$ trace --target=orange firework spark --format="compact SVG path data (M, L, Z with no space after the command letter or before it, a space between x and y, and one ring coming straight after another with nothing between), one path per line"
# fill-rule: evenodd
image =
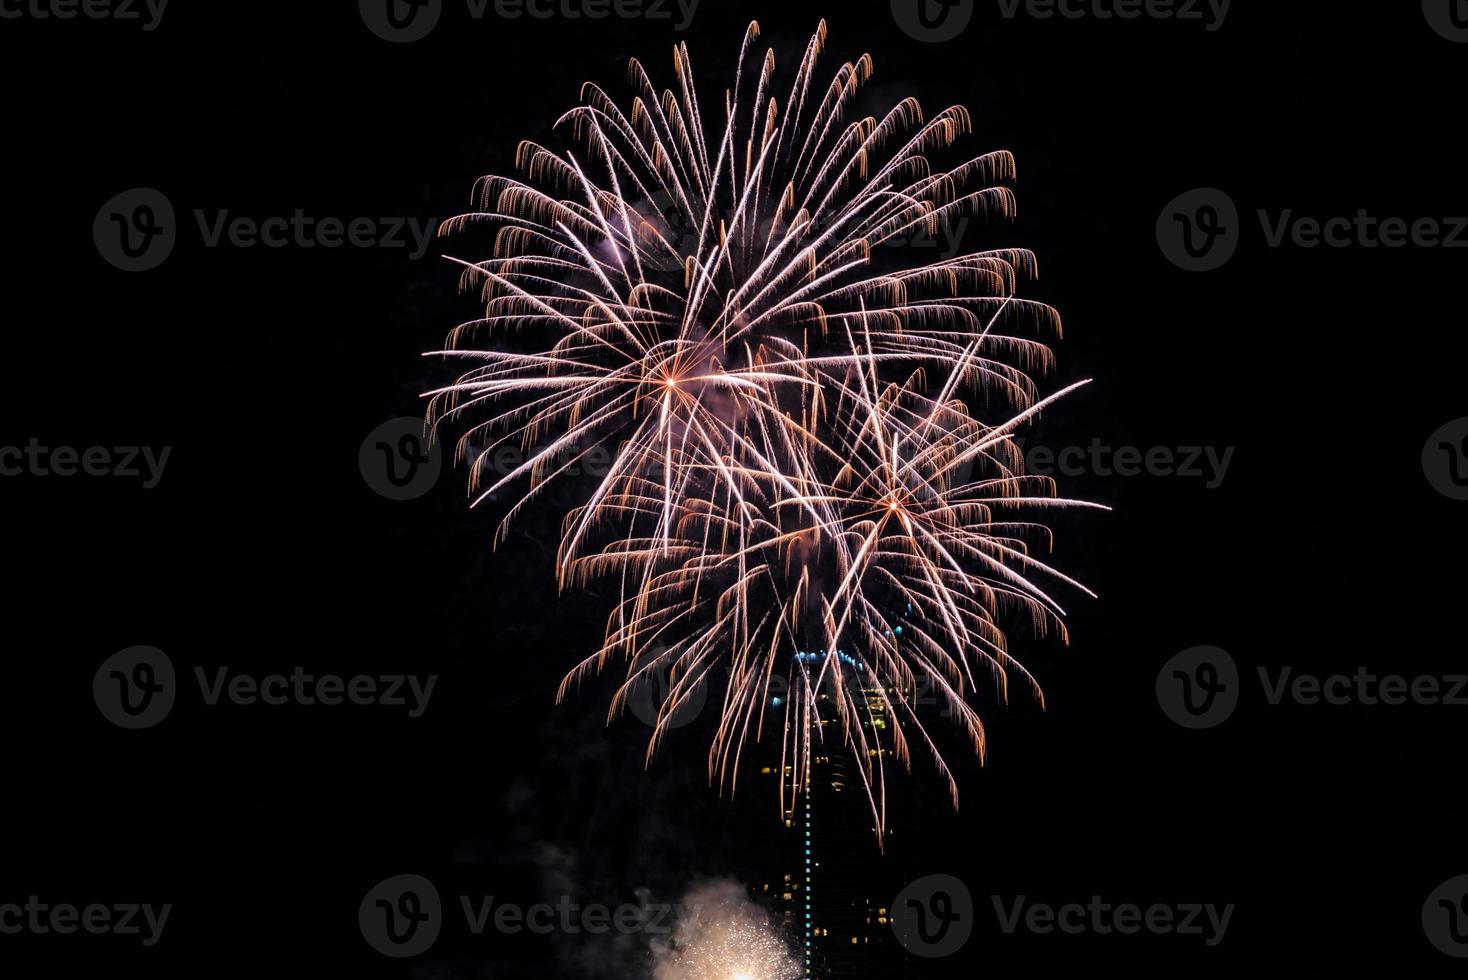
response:
M494 230L493 257L460 263L464 287L480 290L485 315L456 327L440 355L467 365L454 383L430 393L430 421L459 425L458 457L469 461L475 503L513 484L527 487L499 527L600 446L612 461L590 496L565 517L558 559L562 587L609 576L622 587L601 648L566 676L559 697L588 671L626 663L613 712L656 673L670 684L647 750L651 758L678 708L720 678L727 682L709 759L710 779L734 789L744 746L777 727L783 744L781 804L788 814L808 780L812 746L827 737L818 702L830 701L842 739L857 760L879 837L885 824L884 755L910 767L913 744L931 756L957 803L957 785L920 719L917 691L934 691L982 759L984 727L968 700L987 671L1003 697L1014 674L1040 695L1034 680L1010 655L1001 622L1065 635L1048 581L1085 589L1032 555L1029 544L1050 541L1034 510L1098 505L1057 497L1052 480L1024 474L1015 429L1072 388L1041 399L1035 379L1052 365L1051 350L1031 335L1060 332L1056 311L1016 293L1036 272L1031 252L1001 248L916 264L904 242L966 216L1012 216L1013 157L992 151L939 171L928 160L972 128L962 106L927 117L912 98L880 117L846 118L873 65L869 55L841 66L823 89L814 80L827 29L823 21L805 49L783 108L773 94L774 52L752 62L759 25L747 29L733 86L722 93L723 131L706 129L685 44L673 51L677 86L658 94L639 61L629 63L633 97L625 112L595 83L583 86L583 103L560 117L579 149L562 153L525 141L516 155L523 179L485 176L474 189L477 210L444 223L445 234L483 222ZM540 447L508 473L489 470L498 449ZM1003 414L992 424L973 415L969 404ZM890 711L893 725L871 725L873 710Z

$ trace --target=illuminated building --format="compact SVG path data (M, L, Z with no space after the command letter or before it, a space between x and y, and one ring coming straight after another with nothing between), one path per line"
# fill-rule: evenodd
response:
M838 736L812 748L810 783L792 813L769 833L766 849L765 901L801 946L807 978L906 977L905 957L891 930L888 905L902 884L876 847L869 807L853 762ZM860 689L870 711L864 726L881 730L893 722L882 692L865 686ZM767 767L761 771L772 795L776 790L777 771ZM822 708L820 725L837 725L835 710ZM815 663L827 656L821 652L797 654L797 659ZM855 667L856 662L841 651L836 654L844 666ZM823 706L829 703L829 694L818 695Z

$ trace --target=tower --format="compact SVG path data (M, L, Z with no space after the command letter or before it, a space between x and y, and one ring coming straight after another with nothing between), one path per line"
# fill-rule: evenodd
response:
M763 889L768 904L800 946L806 978L905 977L905 957L892 932L888 905L900 884L878 846L873 820L855 763L835 727L841 724L827 693L818 694L821 727L832 726L830 735L811 747L809 781L794 808L768 834ZM863 685L859 696L866 700L868 718L862 721L874 751L890 752L881 729L895 722L880 688ZM857 662L839 650L835 655L848 677L860 676ZM780 772L768 766L760 771L772 797L776 794ZM797 659L818 669L827 653L798 653Z

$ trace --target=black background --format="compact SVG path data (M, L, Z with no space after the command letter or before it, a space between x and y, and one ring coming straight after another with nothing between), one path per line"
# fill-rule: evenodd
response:
M33 976L579 976L614 961L585 939L560 944L451 931L422 961L388 961L361 941L356 903L382 877L416 871L457 892L528 902L560 889L614 906L644 887L666 899L705 874L753 880L761 804L721 801L706 785L697 727L643 772L638 721L603 727L606 683L556 709L555 681L599 639L606 590L556 596L552 566L558 514L536 510L493 552L496 505L468 510L460 470L411 503L376 496L358 473L358 445L384 419L422 412L418 393L447 378L423 353L474 311L447 262L394 249L204 248L191 213L442 218L462 210L477 175L509 171L518 139L554 142L549 125L593 78L620 94L629 55L667 85L674 41L687 40L705 93L722 90L746 22L756 16L788 68L822 12L832 27L825 69L870 50L880 100L916 94L930 112L960 102L975 113L970 147L1016 153L1020 217L998 237L1038 252L1043 277L1033 291L1066 318L1055 384L1096 378L1032 436L1050 444L1237 447L1226 480L1081 476L1069 488L1116 509L1062 521L1056 559L1101 595L1070 601L1072 644L1020 646L1049 703L989 707L991 762L957 761L964 807L953 815L935 788L902 798L912 825L888 858L852 853L884 881L945 872L964 879L979 905L976 934L954 959L912 963L912 976L1053 976L1105 963L1137 976L1235 976L1252 969L1318 976L1450 976L1462 967L1427 944L1418 916L1429 891L1468 868L1461 797L1464 707L1268 707L1254 682L1233 718L1212 731L1183 731L1158 710L1153 679L1169 656L1200 643L1226 647L1250 680L1258 664L1307 672L1461 673L1462 507L1430 489L1419 462L1424 440L1462 408L1462 250L1266 248L1254 211L1414 217L1464 214L1458 109L1468 49L1434 35L1417 5L1235 3L1216 33L1196 22L1003 19L989 1L960 39L930 46L898 31L885 4L703 3L685 35L665 21L472 20L453 2L428 40L393 46L367 32L353 4L172 3L156 32L109 21L0 20L5 109L5 359L0 444L173 446L157 489L118 479L0 478L9 623L0 723L6 766L0 901L174 903L167 931L152 950L124 937L0 936L0 962L32 963ZM189 682L194 667L440 676L424 718L376 709L206 707L188 694L159 727L128 733L103 720L88 691L100 661L133 643L162 647ZM988 896L1082 903L1095 893L1113 901L1237 903L1225 942L1207 949L1198 937L1003 935ZM1217 273L1186 274L1159 253L1153 224L1169 199L1199 185L1226 189L1246 218L1239 254ZM159 270L128 275L102 261L90 232L101 203L136 185L163 190L180 214L180 244Z

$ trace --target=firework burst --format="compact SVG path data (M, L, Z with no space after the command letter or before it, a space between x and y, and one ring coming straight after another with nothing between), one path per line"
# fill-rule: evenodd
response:
M639 61L628 65L632 95L626 111L593 82L558 123L576 149L520 144L517 177L485 176L474 189L475 211L445 222L445 234L485 224L494 234L491 257L459 262L464 288L478 291L485 313L455 328L440 356L462 366L454 383L429 393L431 422L455 427L475 503L514 485L524 488L499 528L601 446L612 462L585 500L565 517L557 563L562 588L608 578L621 586L602 647L567 675L560 697L588 672L625 665L614 714L638 685L663 675L669 689L647 750L654 753L675 711L707 685L723 685L720 721L709 754L710 779L734 789L744 748L771 732L783 744L782 806L788 813L808 780L812 745L839 736L858 762L879 836L885 823L884 760L910 767L915 746L932 760L958 803L957 785L923 724L916 692L934 691L982 758L985 730L969 700L984 679L1006 697L1013 676L1039 696L1039 686L1009 653L1005 629L1065 635L1054 585L1085 589L1036 557L1051 539L1037 512L1094 505L1058 497L1051 480L1025 475L1014 432L1071 387L1042 399L1037 381L1053 364L1044 337L1059 334L1059 315L1017 291L1036 271L1025 249L986 250L919 264L906 244L960 218L1012 216L1014 161L1007 151L988 152L940 170L932 162L972 129L962 106L928 116L909 98L879 116L851 117L873 64L868 55L842 65L824 87L815 78L827 31L823 22L805 48L783 102L775 95L775 53L756 54L757 23L745 32L736 75L715 108L723 127L706 126L685 44L674 49L675 86L658 93ZM495 473L489 464L502 446L538 447L521 466ZM872 725L872 711L890 712L894 724Z
M795 951L765 911L745 897L741 888L730 883L713 883L695 888L682 902L685 912L669 942L653 944L653 980L796 980L806 974Z

